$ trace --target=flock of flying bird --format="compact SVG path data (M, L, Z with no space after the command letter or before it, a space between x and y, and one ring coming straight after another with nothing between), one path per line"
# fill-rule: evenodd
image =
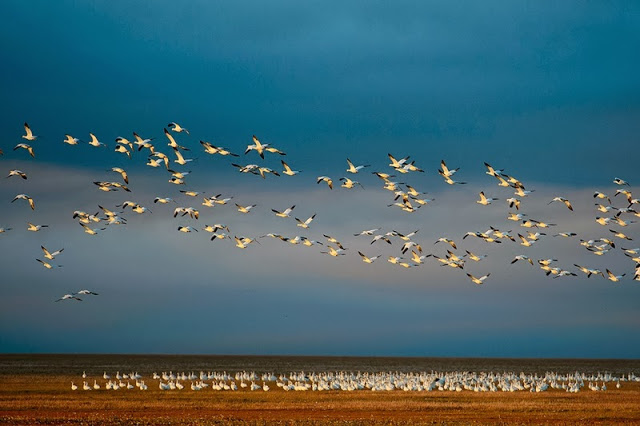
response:
M188 205L178 205L178 201L170 197L156 196L152 203L165 205L172 204L172 217L189 218L190 224L177 226L178 231L184 233L203 231L210 233L210 240L232 239L238 248L245 249L267 236L294 245L314 246L319 244L326 248L320 252L333 257L345 256L348 250L339 239L324 233L325 243L301 235L289 236L273 233L255 237L232 235L228 225L218 223L200 228L194 224L199 222L202 206L206 208L229 204L234 197L221 195L205 196L203 191L176 189L176 194L184 200L194 200ZM519 232L501 230L493 226L484 231L468 231L462 238L477 238L489 244L499 244L509 241L529 248L548 235L543 231L556 225L531 218L520 210L524 203L524 199L534 192L513 176L484 162L486 172L499 186L513 191L513 195L505 199L508 207L507 219L518 223L523 230ZM168 183L184 189L191 171L175 169L192 163L197 158L189 158L191 149L178 143L177 135L189 135L189 130L172 121L163 131L169 154L163 153L160 147L163 143L150 138L143 138L134 132L131 140L124 137L116 137L114 151L131 160L144 150L147 167L165 169L169 176ZM613 199L624 201L624 207L615 207L609 195L596 191L593 195L597 212L596 223L609 229L605 237L580 241L580 245L592 254L601 256L616 248L617 240L628 241L633 240L624 229L637 221L628 218L640 215L633 207L640 203L640 199L633 198L629 183L617 177L612 181L617 187ZM463 270L467 261L479 262L488 256L465 250L465 254L457 253L459 243L448 237L438 238L433 244L441 243L448 247L446 255L426 254L415 238L419 230L404 234L393 229L382 233L380 227L354 233L355 237L371 237L370 245L399 242L401 256L389 256L386 261L404 268L417 267L431 257L443 266ZM390 192L393 200L386 206L413 214L436 200L408 184L395 181L396 176L424 172L409 156L399 159L388 153L390 171L376 171L370 172L381 180L383 189ZM127 225L127 219L121 215L128 209L140 215L152 212L148 207L134 201L125 201L118 205L105 207L98 203L95 214L77 210L69 213L88 235L97 235L111 226ZM249 155L253 151L264 161L267 154L280 156L281 171L256 163L242 164L230 163L239 173L250 174L266 179L268 175L293 177L301 173L284 161L285 152L253 136L251 144L247 145L244 154ZM553 258L535 260L524 254L518 254L510 262L527 262L531 265L538 264L548 277L577 276L576 272L557 265ZM133 193L129 186L129 176L124 167L109 168L120 180L93 181L99 191ZM357 164L347 158L346 176L336 180L344 190L364 189L363 185L353 177L371 166L367 164ZM24 150L31 158L36 158L38 138L27 123L24 123L25 134L20 137L26 141L15 145L14 151ZM622 280L625 275L574 264L578 271L589 277L599 275L614 282ZM242 157L226 148L201 140L200 145L205 154L237 158ZM447 185L463 185L468 182L453 180L460 168L451 168L442 160L438 172ZM84 143L97 148L106 148L105 144L91 132L86 142L67 134L62 143L73 146ZM52 251L41 245L45 260L36 258L47 270L62 267L54 262L64 249ZM640 281L640 248L622 249L623 254L635 262L634 279ZM73 300L81 302L81 296L98 294L86 289L64 295L55 301ZM308 231L316 217L315 213L305 218L294 217L297 228ZM32 211L36 209L36 201L26 193L19 193L10 202L25 202ZM271 212L277 217L284 219L291 218L296 204L282 209L271 208ZM476 204L487 206L499 200L480 191ZM316 183L326 185L331 191L334 187L334 178L322 174L315 179ZM240 214L252 214L257 204L234 204ZM560 203L573 212L573 204L566 197L556 196L547 203ZM7 179L28 179L28 173L15 169L8 172ZM479 286L489 278L490 273L478 276L467 273L469 280ZM363 262L370 264L381 258L382 254L370 255L357 251ZM40 232L49 225L28 222L27 231ZM573 232L557 232L553 237L572 238L578 235ZM0 227L0 234L10 231L9 227Z

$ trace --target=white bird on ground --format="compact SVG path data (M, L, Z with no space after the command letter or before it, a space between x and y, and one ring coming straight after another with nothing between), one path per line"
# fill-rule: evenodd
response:
M13 202L19 199L22 199L27 200L32 210L36 209L35 208L35 204L32 198L26 194L19 194L14 197L14 199L10 202L14 203Z
M45 247L41 245L41 249L43 250L45 258L52 260L58 255L62 253L64 250L64 248L62 248L56 251L52 252L48 251Z
M79 387L72 382L71 383L71 390L75 391L75 390L79 389L77 388Z
M74 300L81 301L83 300L77 297L72 294L65 294L60 298L54 301L57 302L65 300Z
M29 141L33 141L37 139L37 136L35 136L27 123L27 122L24 123L25 135L20 136L24 139Z

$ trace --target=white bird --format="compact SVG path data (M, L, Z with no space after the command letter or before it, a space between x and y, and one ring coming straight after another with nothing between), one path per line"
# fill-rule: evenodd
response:
M190 226L180 226L176 229L178 229L178 231L185 233L194 232L198 232L198 230Z
M630 186L630 184L626 181L617 177L613 179L613 183L617 184L618 185L626 185Z
M21 170L15 169L14 170L10 170L8 175L5 177L8 178L12 176L18 176L25 180L27 179L27 177L26 173L22 172Z
M483 284L484 280L490 276L490 272L485 275L480 277L475 277L472 275L468 273L467 272L467 276L471 279L472 282L479 285Z
M610 202L608 203L611 204L611 200L610 197L605 194L601 192L595 191L593 197L596 198L602 199L606 199Z
M455 174L459 169L460 168L450 169L448 168L444 160L441 160L441 168L438 173L446 179L449 178Z
M235 205L236 205L238 211L245 214L249 213L251 209L257 206L256 204L252 205L244 206L242 206L236 203Z
M526 247L529 247L533 245L537 240L529 240L524 237L520 234L517 234L520 239L521 239L521 243L520 244Z
M61 265L54 265L40 259L35 259L39 262L47 269L59 268L63 266Z
M454 241L445 237L442 237L438 239L434 244L436 244L439 242L444 242L449 244L455 249L457 249L457 247Z
M363 165L355 166L348 157L347 159L348 167L346 171L350 173L356 174L357 173L362 169L366 167L370 167L370 165Z
M506 200L510 208L511 208L515 207L518 211L522 201L514 197L511 198L509 198Z
M229 155L234 157L238 157L238 155L234 153L233 153L227 149L219 146L212 145L211 143L203 141L200 141L200 142L204 148L206 153L211 155L218 154L223 156L227 156Z
M90 235L97 235L98 233L98 231L102 231L106 229L107 228L95 228L93 229L89 227L84 224L80 223L84 230L84 232ZM114 216L114 218L116 217L118 216Z
M608 269L606 269L606 272L608 276L607 278L611 281L614 282L619 282L626 274L627 273L620 275L615 275Z
M84 289L79 291L75 294L82 295L97 295L99 294L86 289Z
M317 178L317 182L318 184L321 182L326 182L331 190L332 188L333 190L333 183L332 179L327 176L320 176Z
M93 133L89 133L90 137L91 140L87 143L95 147L106 146L104 143L100 142L97 138Z
M52 260L58 255L62 253L64 249L65 248L62 248L58 250L53 252L49 252L44 246L41 246L42 251L43 250L45 258Z
M167 125L172 131L173 131L177 133L186 132L184 133L190 134L188 130L177 123L176 122L172 122Z
M533 265L533 261L528 257L525 255L518 255L514 257L514 258L511 262L511 264L513 264L518 261L521 260L527 261L532 265Z
M68 134L65 135L65 139L63 142L70 145L76 145L78 144L80 140Z
M25 133L27 134L20 136L24 139L29 141L33 141L37 139L37 136L34 136L32 131L26 121L24 124Z
M124 181L124 182L128 184L129 183L128 176L127 172L123 169L119 167L114 167L110 170L119 174L120 174Z
M18 143L13 149L14 151L21 148L27 150L31 157L35 158L34 150L33 149L30 145L23 143Z
M75 390L79 389L77 388L79 387L72 382L71 383L71 390L75 391Z
M476 200L476 203L483 205L486 205L484 206L491 204L493 200L494 201L499 200L498 198L490 198L486 197L483 191L479 192L480 200Z
M29 222L27 223L28 227L27 230L33 232L37 232L41 229L45 227L48 227L48 225L35 225Z
M345 255L347 253L344 253L345 249L341 248L336 249L333 247L328 245L327 248L328 251L324 252L324 251L320 253L331 255L330 256L336 257L341 255Z
M359 185L364 189L363 185L360 182L351 180L350 178L341 177L339 180L343 182L340 187L343 187L347 189L351 189L355 187L355 185Z
M552 199L548 204L550 204L557 201L559 202L563 202L570 211L573 211L573 208L569 200L565 198L561 197L556 197Z
M181 165L185 165L189 162L191 162L195 160L193 158L189 158L185 159L181 153L177 148L172 148L174 149L174 153L176 156L176 160L173 161L176 163Z
M368 257L361 252L359 250L358 253L361 257L363 261L363 262L371 264L372 263L381 256L379 255L371 257Z
M477 255L467 250L465 250L469 258L470 259L474 261L478 262L487 257L487 255Z
M284 169L282 173L289 176L293 176L301 172L297 170L292 170L288 164L285 161L281 160L282 165Z
M297 218L295 218L295 219L297 223L298 221L297 226L305 229L308 229L310 224L314 219L316 215L315 212L311 217L307 218L304 222Z
M354 234L354 236L370 235L371 236L377 231L381 228L376 228L374 229L364 230L359 233Z
M32 198L26 194L19 194L14 197L14 199L10 202L14 203L13 202L19 199L22 199L27 200L32 210L36 209L35 208L35 204Z
M77 297L72 294L65 294L60 298L55 301L56 302L58 302L64 300L74 300L81 301L83 300Z
M281 212L277 210L273 209L272 210L275 214L275 216L286 218L290 217L290 214L295 207L295 205L294 205L290 207Z

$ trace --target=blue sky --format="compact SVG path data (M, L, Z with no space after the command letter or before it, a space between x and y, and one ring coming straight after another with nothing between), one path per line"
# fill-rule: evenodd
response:
M3 174L17 167L30 175L26 181L13 177L0 182L0 226L14 229L0 235L1 259L0 350L7 352L122 352L462 356L639 357L640 345L637 341L639 287L631 280L634 264L618 248L603 256L591 255L577 241L612 235L594 221L593 190L610 193L617 207L627 207L615 194L614 176L637 185L640 124L640 7L631 2L542 4L538 2L369 2L365 3L289 2L187 2L179 8L172 2L9 2L3 8L7 20L0 29L3 141ZM386 262L388 255L401 256L399 239L384 248L352 234L368 228L413 232L427 253L446 254L444 246L432 243L445 234L460 242L466 231L485 231L490 225L518 233L525 229L506 219L511 191L484 174L484 160L518 178L534 192L522 202L528 217L559 224L531 249L509 241L493 245L467 238L459 247L489 256L458 271L433 262L406 270ZM184 188L169 184L166 171L146 167L146 154L135 152L131 161L113 151L116 137L138 132L169 154L163 129L171 120L183 124L192 134L175 136L197 160L179 170L193 170ZM412 215L387 206L393 197L369 171L390 171L388 154L410 157L426 171L397 177L437 200ZM241 251L227 241L210 242L203 225L226 222L234 235L303 235L326 243L323 234L336 236L349 250L337 259L321 254L322 247L301 247L270 239ZM130 199L150 208L152 214L123 213L129 224L87 236L71 217L73 210L97 211L97 204L111 207ZM574 263L628 274L621 284L581 275L552 279L535 266L508 263L517 254L557 258L559 265L575 272ZM242 155L253 134L288 153L285 160L302 174L277 178L239 174L229 163L257 163L281 170L278 156ZM208 209L178 192L180 188L226 194L241 204L259 204L250 215L242 216L230 205ZM346 176L346 158L372 166L355 176L365 187L350 190L315 184L317 175ZM123 166L129 173L132 193L98 191L92 181L119 179L106 169ZM200 206L200 220L172 218L173 207L153 204L155 196L172 196L183 206ZM22 141L22 122L28 121L38 136L35 159L11 148ZM270 213L296 204L295 217L317 216L308 233ZM56 260L64 267L49 271L36 262L41 246L66 249ZM52 303L59 295L89 287L101 294L80 303ZM460 170L454 178L469 182L467 186L448 186L437 173L441 158ZM241 154L234 160L205 154L197 141L203 139ZM86 141L90 131L109 147L105 149L62 144L66 132ZM11 198L23 191L35 198L36 211ZM474 203L480 190L501 200L485 207ZM471 284L464 273L492 274L482 287ZM549 200L558 194L572 199L575 213ZM383 257L370 266L360 262L358 251ZM26 232L26 221L50 225L39 233ZM175 229L182 224L200 228L201 232L183 235ZM561 230L579 233L573 240L551 236ZM640 238L636 224L623 229L630 237Z

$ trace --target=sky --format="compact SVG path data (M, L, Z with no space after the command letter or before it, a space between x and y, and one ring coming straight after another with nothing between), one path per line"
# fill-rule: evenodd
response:
M599 226L595 221L594 190L607 192L616 208L628 207L612 179L626 179L632 192L640 180L640 79L640 6L632 2L397 2L181 2L155 1L8 1L3 4L4 21L0 31L3 65L0 69L2 174L17 168L27 173L28 179L2 177L0 185L0 227L13 229L0 235L0 352L273 354L322 355L639 358L640 285L633 281L634 263L620 248L636 248L639 224ZM353 234L372 228L403 233L419 230L413 238L429 255L446 256L445 243L433 244L440 236L455 239L460 257L467 250L488 256L480 262L467 261L463 270L442 266L433 258L407 269L386 262L389 256L403 256L399 237L390 245ZM116 136L132 139L132 131L152 140L157 150L172 154L162 129L175 120L191 133L172 133L193 161L174 170L191 171L184 186L169 184L167 170L149 168L146 149L129 158L114 151ZM512 191L485 174L484 161L516 177L533 193L522 199L521 209L529 218L556 224L531 247L520 246L517 234L528 230L507 218ZM371 171L395 173L394 181L412 185L434 201L410 214L392 206L393 195ZM229 240L211 241L204 224L228 224L231 236L300 235L324 243L308 248L267 237L241 251ZM96 214L99 205L122 212L127 225L91 225L105 230L91 237L71 217L76 209ZM614 238L608 229L623 230L633 241L616 240L616 248L597 257L578 244L580 239ZM282 158L300 174L262 177L239 172L231 163L264 165L280 172ZM127 169L131 191L99 192L93 181L122 181L111 167ZM511 230L516 240L493 244L463 234L486 229ZM407 156L425 171L399 175L389 165L388 152L399 158ZM627 274L619 283L582 274L573 264ZM552 278L539 269L536 259L548 259L579 276ZM287 154L243 154L253 135ZM25 120L37 136L34 159L19 148ZM234 198L228 205L201 206L203 195L191 199L181 189ZM47 270L34 259L42 259L41 244L52 250L65 249L52 263L63 267ZM448 186L438 174L441 159L459 171L452 177L468 184ZM230 148L239 158L206 155L199 140ZM328 257L325 234L339 239L347 250L345 256ZM87 288L100 295L54 303L60 296ZM198 207L201 218L173 217L174 207ZM152 211L141 215L115 206L131 200ZM339 188L339 177L350 177L363 184L352 189ZM37 205L33 212L24 200L10 201L19 193L29 193ZM346 172L348 158L366 167L354 176ZM309 230L298 228L294 219L315 215ZM498 200L487 206L476 204L480 190ZM235 211L234 203L258 205L246 216ZM294 206L291 218L277 218L271 211ZM490 275L482 285L474 285L465 274ZM556 195L570 199L574 212L557 202L548 204ZM334 190L315 180L321 174L334 178ZM520 253L532 258L535 266L510 260ZM65 133L82 140L76 147L63 144ZM89 131L108 147L89 147ZM361 261L358 251L380 258L370 265ZM153 204L156 196L175 198L176 204ZM26 231L27 222L49 225L38 232ZM178 233L178 226L194 226L200 232ZM557 232L576 232L575 238L553 237ZM623 213L624 220L640 220L631 213Z

